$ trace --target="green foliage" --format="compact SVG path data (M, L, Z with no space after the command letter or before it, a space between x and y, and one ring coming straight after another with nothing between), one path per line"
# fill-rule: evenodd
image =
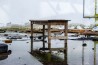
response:
M13 27L3 27L2 30L9 31L19 31L19 32L23 31L24 32L29 29L30 31L30 28L26 27L17 27L11 26Z

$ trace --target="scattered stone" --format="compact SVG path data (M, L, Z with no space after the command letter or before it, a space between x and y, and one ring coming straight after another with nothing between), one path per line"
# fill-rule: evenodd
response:
M30 42L25 42L28 43Z
M4 34L4 36L8 36L8 34Z
M94 48L91 49L94 50Z
M8 55L9 55L13 52L11 50L8 50Z
M45 41L43 42L47 43L47 41Z
M20 60L20 57L19 58Z
M74 47L73 49L75 49Z
M85 43L83 43L82 46L87 46L87 44Z

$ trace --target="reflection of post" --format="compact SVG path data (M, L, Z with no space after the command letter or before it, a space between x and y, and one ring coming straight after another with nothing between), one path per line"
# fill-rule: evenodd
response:
M13 52L10 50L6 51L8 52L2 53L0 55L0 60L4 60L8 58L8 54L9 55Z
M83 43L84 45L84 41L83 39L82 50L82 65L84 65L84 48Z
M68 26L68 22L66 22L64 26L65 30L64 28L64 34L66 37L64 47L65 48L64 53L64 60L66 64L67 65L67 34Z
M51 61L51 37L50 39L51 35L51 31L50 33L51 26L49 22L48 25L48 46L49 50L48 57L48 61Z
M31 20L31 54L33 50L33 22Z
M96 65L96 43L94 41L94 65Z
M45 25L43 25L43 50L45 47L45 37L44 39L45 35Z

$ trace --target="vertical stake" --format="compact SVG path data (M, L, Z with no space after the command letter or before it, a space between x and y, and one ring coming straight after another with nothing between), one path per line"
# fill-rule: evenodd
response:
M64 34L66 38L64 41L65 41L64 44L65 42L64 47L64 60L66 63L66 65L67 65L67 34L68 26L68 22L66 20L64 27Z
M51 35L51 31L50 33L51 25L49 21L48 24L48 46L49 50L48 57L48 61L51 61L51 37L50 39Z
M45 35L45 25L43 25L43 50L45 47L45 37L44 39Z
M31 21L31 38L30 36L31 40L31 54L33 50L33 21Z

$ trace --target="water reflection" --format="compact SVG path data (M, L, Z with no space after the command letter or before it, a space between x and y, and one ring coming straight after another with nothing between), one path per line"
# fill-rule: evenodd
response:
M93 65L97 65L97 57L96 56L97 56L97 45L98 45L98 41L94 41L94 48L92 48L94 54L93 54L93 58L92 59L93 59L93 61L91 61L91 59L90 60L91 62L93 62ZM87 44L83 41L83 44L82 44L82 65L85 65L86 64L86 60L85 59L87 59L87 57L88 55L86 54L86 56L85 56L85 53L88 53L88 52L85 52ZM89 63L87 65L89 65L89 64L92 65L92 64ZM90 54L92 55L91 53ZM85 58L86 57L86 58Z
M8 54L9 55L13 52L11 50L7 50L9 51L5 53L1 53L0 56L0 60L4 60L8 58Z
M98 43L98 41L94 41L94 65L96 65L96 46Z
M87 45L84 41L83 39L82 50L82 65L84 65L84 49Z

